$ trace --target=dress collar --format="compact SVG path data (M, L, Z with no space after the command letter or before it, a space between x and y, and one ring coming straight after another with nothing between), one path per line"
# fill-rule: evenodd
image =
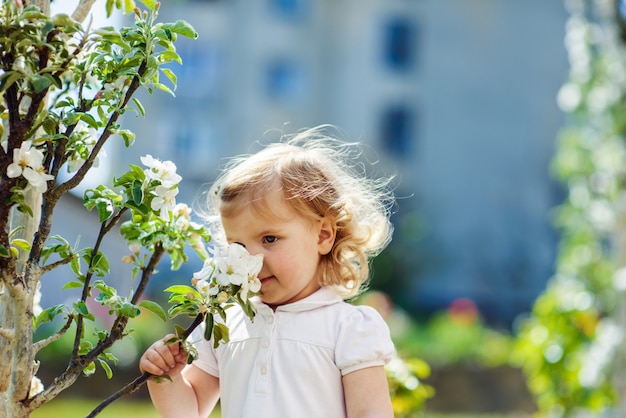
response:
M342 298L334 291L329 287L323 287L312 294L298 301L288 304L279 306L276 308L276 312L284 311L287 312L298 312L312 310L324 306L342 302ZM252 299L255 306L259 312L267 311L271 311L270 307L262 302L258 296Z

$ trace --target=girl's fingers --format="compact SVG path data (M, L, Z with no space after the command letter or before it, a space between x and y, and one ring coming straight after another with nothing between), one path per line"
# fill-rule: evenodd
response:
M169 335L164 338L154 343L141 357L139 366L141 371L150 373L156 375L166 374L178 366L186 364L186 355L184 351L180 349L179 344L165 344L166 341L173 337L173 335Z

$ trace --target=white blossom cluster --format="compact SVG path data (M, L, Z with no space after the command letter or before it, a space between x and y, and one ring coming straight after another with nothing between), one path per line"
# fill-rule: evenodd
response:
M183 178L176 173L177 167L172 161L160 161L149 154L140 158L141 162L148 168L144 170L147 182L151 182L155 181L160 184L154 188L155 197L151 200L151 210L159 211L161 219L169 220L169 212L175 209L176 203L175 197L178 193L178 185Z
M194 274L192 282L196 288L204 298L214 298L219 303L225 303L232 295L228 291L230 285L240 286L240 298L245 301L250 293L258 293L261 288L261 283L257 276L263 266L263 255L250 255L242 245L234 243L227 248L217 252L216 256L205 261L202 269Z

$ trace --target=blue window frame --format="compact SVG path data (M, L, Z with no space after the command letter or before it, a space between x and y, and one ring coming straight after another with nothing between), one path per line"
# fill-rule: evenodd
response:
M305 84L303 72L301 67L298 63L291 59L286 58L284 59L277 59L269 63L266 75L266 93L269 98L276 101L289 102L294 102L300 100L303 96L305 92Z
M394 156L402 158L406 158L410 153L413 147L412 142L415 135L415 121L414 112L407 106L403 104L393 105L384 110L381 119L381 147Z
M403 71L409 69L414 65L416 49L416 28L414 24L410 19L398 17L388 21L384 28L383 54L384 60L388 67L394 70Z
M273 12L277 15L283 18L293 20L298 20L302 19L307 16L309 5L309 0L268 0L270 3L270 7Z

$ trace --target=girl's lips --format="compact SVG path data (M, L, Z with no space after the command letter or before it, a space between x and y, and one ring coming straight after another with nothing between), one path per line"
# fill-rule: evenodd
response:
M261 278L259 279L262 284L271 279L275 277L273 276L269 276L267 277Z

